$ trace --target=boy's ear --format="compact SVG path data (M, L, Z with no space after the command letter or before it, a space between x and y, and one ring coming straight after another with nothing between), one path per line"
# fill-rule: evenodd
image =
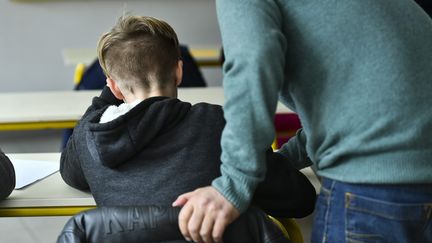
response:
M107 86L108 86L115 97L120 100L124 100L124 97L121 91L116 83L113 79L109 78L106 79Z
M181 84L183 75L183 61L181 60L179 60L178 63L176 70L176 86L179 86Z

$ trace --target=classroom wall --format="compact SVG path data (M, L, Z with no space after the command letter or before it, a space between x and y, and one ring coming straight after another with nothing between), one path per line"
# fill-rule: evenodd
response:
M75 1L71 0L55 1L40 1L18 2L7 0L0 0L0 92L50 90L70 90L73 86L72 80L75 66L65 66L61 51L65 48L94 48L101 33L107 30L114 24L116 19L125 11L135 14L148 15L163 19L170 23L176 31L181 43L204 47L211 46L220 46L220 34L217 23L215 11L215 0L163 0L117 1L102 0L92 1ZM210 86L221 85L221 73L220 68L205 68L203 72Z

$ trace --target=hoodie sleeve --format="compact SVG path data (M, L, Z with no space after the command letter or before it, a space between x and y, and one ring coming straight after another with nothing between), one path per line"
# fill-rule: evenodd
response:
M11 162L7 156L0 150L0 200L4 199L4 198L8 197L15 187L15 173L14 168Z
M76 139L74 135L78 132L78 129L75 129L67 144L66 148L62 151L60 162L60 173L64 181L69 185L73 187L81 190L85 190L89 188L88 184L81 166L80 158L79 152L76 146Z
M278 151L278 153L284 156L287 160L293 166L297 169L302 169L309 166L313 164L307 154L306 149L306 136L304 133L303 129L299 129L294 137L290 138Z
M61 155L60 166L60 173L64 181L69 185L75 188L82 190L88 189L89 187L82 168L80 159L81 151L78 145L84 140L86 135L85 131L90 117L104 109L110 105L119 105L123 101L117 100L108 87L105 86L102 91L99 97L93 98L92 103L88 108L76 126L66 146Z
M275 217L293 218L299 218L307 216L313 212L316 199L316 192L314 187L306 176L293 166L294 163L279 153L273 152L271 149L267 151L266 157L267 167L265 180L258 184L256 191L252 200L252 205L259 207L268 214Z

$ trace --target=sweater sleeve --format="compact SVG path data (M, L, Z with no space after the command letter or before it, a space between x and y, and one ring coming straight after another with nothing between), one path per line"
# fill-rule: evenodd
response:
M223 67L223 81L225 100L224 108L226 123L221 140L222 154L221 177L215 179L211 184L241 212L245 211L249 204L257 184L264 179L266 171L265 158L266 149L270 146L275 136L273 121L278 99L278 95L284 76L286 40L280 29L282 25L282 18L278 5L271 0L218 0L216 4L217 14L221 32L224 51L226 58Z
M11 162L7 156L0 150L0 200L4 199L4 198L8 197L15 187L15 173L14 168Z

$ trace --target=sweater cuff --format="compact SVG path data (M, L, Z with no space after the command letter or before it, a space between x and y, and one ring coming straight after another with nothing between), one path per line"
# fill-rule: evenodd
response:
M238 209L240 213L245 212L249 206L254 192L257 186L258 182L244 181L238 181L236 182L226 176L221 176L212 181L212 185L215 189L225 197L229 202L233 204L234 207Z

